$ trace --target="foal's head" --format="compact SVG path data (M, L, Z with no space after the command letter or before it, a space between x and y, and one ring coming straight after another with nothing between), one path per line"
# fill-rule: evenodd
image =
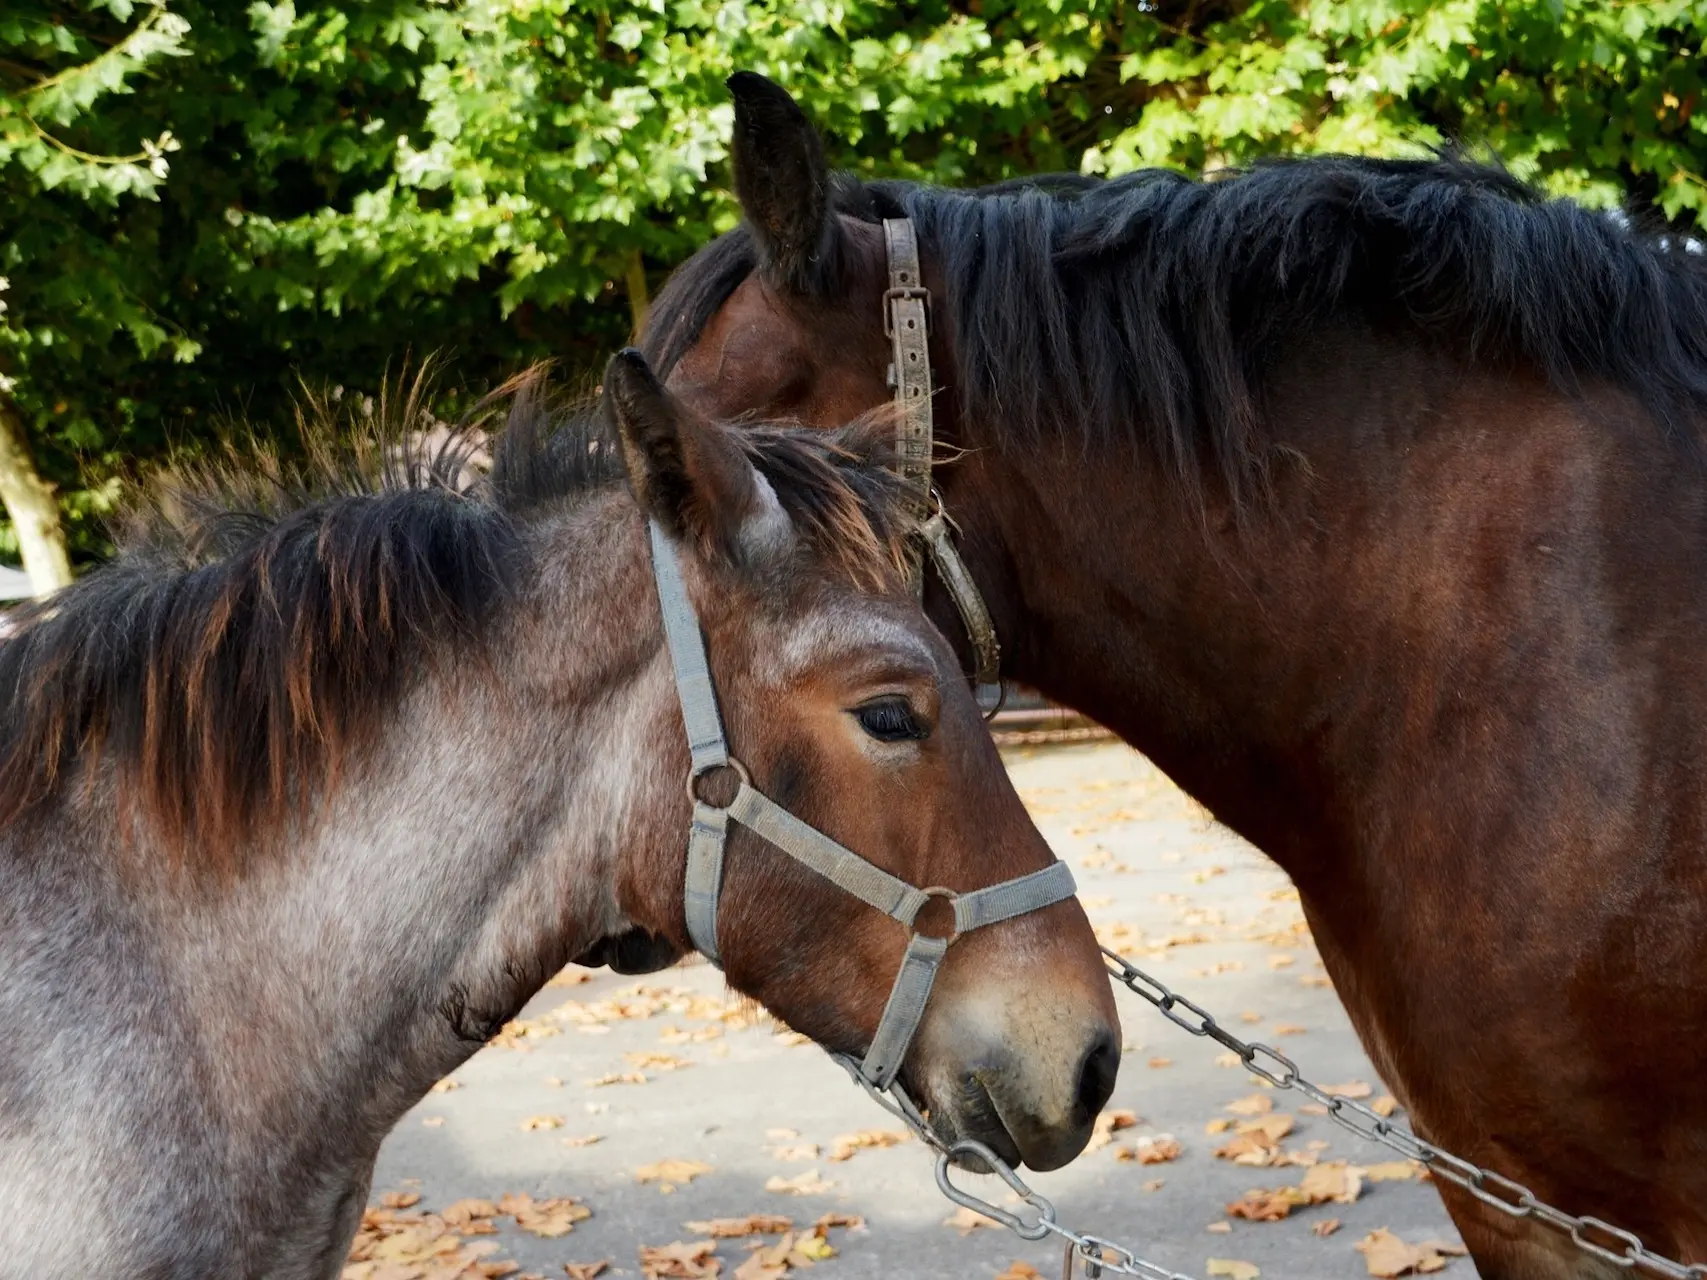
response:
M636 355L613 360L604 389L639 505L673 538L704 632L728 739L759 790L855 852L914 885L969 891L1046 867L1054 859L1009 783L953 653L910 596L896 563L905 519L897 483L880 462L892 429L881 422L836 433L721 427L694 415L662 389ZM1083 909L1072 899L959 938L951 948L902 1074L942 1134L983 1140L1005 1157L1049 1169L1076 1155L1112 1086L1120 1043L1108 985ZM909 936L902 927L744 830L733 826L718 920L719 945L730 982L833 1051L861 1054L872 1038ZM625 851L619 898L626 918L678 950L688 948L681 893L690 804L683 787L689 763L666 657L659 651L652 679L663 790L656 800L673 818L662 837ZM651 591L639 519L633 519L634 591ZM948 933L947 913L933 903L919 920L924 932Z

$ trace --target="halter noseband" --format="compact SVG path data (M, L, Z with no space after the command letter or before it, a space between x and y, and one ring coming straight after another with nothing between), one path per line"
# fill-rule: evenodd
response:
M884 296L884 327L893 347L889 378L900 411L897 451L901 473L913 488L918 535L958 609L974 655L974 680L982 686L1000 681L1000 648L991 615L953 542L950 522L931 483L934 437L928 319L929 290L924 287L916 234L911 219L883 220L890 285ZM908 575L916 593L923 593L923 565L915 555L908 564Z
M728 824L735 821L850 894L903 924L912 934L873 1040L857 1070L877 1090L891 1087L923 1015L938 968L950 944L961 934L1054 904L1073 895L1076 888L1069 866L1059 860L1036 872L961 895L939 887L920 889L890 874L792 815L753 787L746 769L729 753L700 627L669 538L655 521L650 523L652 558L664 627L691 754L688 792L693 801L684 895L687 928L694 947L717 965L716 921ZM921 934L914 927L919 911L935 897L953 904L953 933L946 938ZM734 799L726 806L712 805L698 794L699 779L720 768L732 769L740 783Z

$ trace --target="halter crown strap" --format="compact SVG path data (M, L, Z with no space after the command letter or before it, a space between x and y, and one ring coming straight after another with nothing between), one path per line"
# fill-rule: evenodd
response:
M914 512L920 522L919 535L959 611L974 653L974 678L978 684L996 684L1000 679L1000 649L992 618L952 540L947 516L933 500L931 477L934 450L933 387L929 351L929 292L924 286L916 232L911 219L884 219L889 288L885 294L884 325L893 347L889 379L901 412L897 436L898 469L914 490ZM909 552L908 576L916 594L923 594L923 564L916 552Z
M952 900L955 934L944 939L914 932L860 1073L880 1090L892 1084L925 1011L938 968L954 936L1045 907L1071 896L1077 890L1069 868L1058 861L1036 872L965 894L920 889L883 870L803 821L754 788L741 765L730 756L717 706L703 638L670 541L658 524L650 522L650 542L665 634L692 756L688 791L702 774L718 767L734 768L741 782L729 806L715 806L695 797L685 880L684 907L689 936L699 951L717 964L716 919L729 821L736 821L841 889L913 930L918 914L933 897Z
M892 342L891 384L902 411L897 437L899 471L914 489L914 514L922 520L928 510L933 444L932 396L927 307L928 293L923 284L917 240L911 219L884 219L883 226L887 249L889 284L885 297L885 329ZM922 574L914 573L915 588L922 588Z

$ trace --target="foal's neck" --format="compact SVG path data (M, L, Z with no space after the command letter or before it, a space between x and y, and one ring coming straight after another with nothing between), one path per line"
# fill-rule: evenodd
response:
M618 899L619 856L631 847L669 848L669 841L643 829L675 787L662 775L671 767L667 665L659 647L656 612L636 565L637 521L567 533L542 531L539 578L482 660L424 677L390 719L386 736L333 794L314 835L286 857L262 862L209 909L194 967L216 1095L239 1142L259 1166L238 1174L273 1181L286 1202L300 1187L364 1183L383 1136L434 1082L471 1056L565 963L626 924Z

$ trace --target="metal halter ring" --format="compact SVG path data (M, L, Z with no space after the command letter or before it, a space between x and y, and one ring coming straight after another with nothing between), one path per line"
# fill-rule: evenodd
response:
M686 790L689 800L697 804L704 804L712 808L726 808L726 805L715 805L698 795L697 786L700 781L711 774L725 768L732 770L736 775L741 785L750 788L752 784L751 776L739 760L729 755L723 762L709 765L690 772L686 780Z
M957 892L942 886L931 886L920 891L928 899L944 900L951 908L961 895ZM919 910L914 916L910 926L914 934L933 938L937 935L924 934L918 925L918 916L923 913L924 907L922 903ZM958 930L952 927L944 940L945 945L951 945L961 936Z

